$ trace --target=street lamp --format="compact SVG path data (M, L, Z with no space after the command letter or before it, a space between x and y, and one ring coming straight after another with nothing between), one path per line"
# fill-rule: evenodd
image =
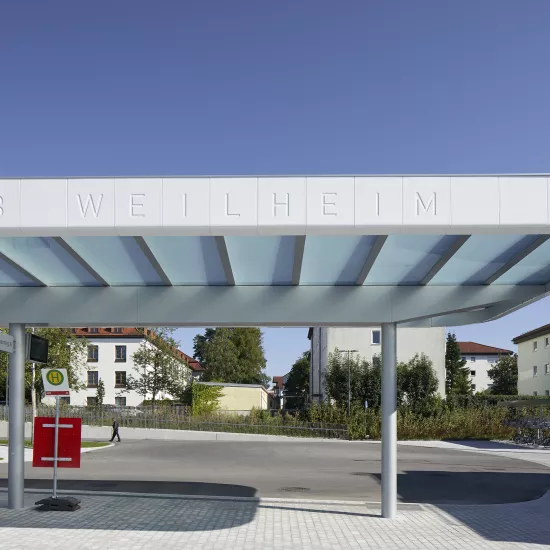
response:
M350 358L350 354L353 353L358 353L358 350L339 350L340 353L347 353L348 375L348 417L350 416L351 404L351 379Z

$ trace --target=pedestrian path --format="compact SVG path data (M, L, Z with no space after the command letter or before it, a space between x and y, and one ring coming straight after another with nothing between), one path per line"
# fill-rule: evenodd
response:
M308 501L255 501L207 500L86 495L82 496L82 509L76 512L39 512L30 507L41 496L26 494L26 510L14 511L5 509L6 493L0 493L0 537L2 550L38 548L51 549L142 549L162 546L164 550L175 548L241 550L302 548L315 549L420 549L424 548L483 549L500 550L550 548L550 495L531 502L505 505L455 506L400 505L397 519L393 521L380 519L378 505L368 504L352 505L324 504Z

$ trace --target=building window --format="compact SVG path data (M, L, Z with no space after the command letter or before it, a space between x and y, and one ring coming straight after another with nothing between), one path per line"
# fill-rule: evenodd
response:
M550 347L550 338L548 337L546 337L545 340L545 346L546 348Z
M476 362L476 358L477 357L473 356L471 358L470 356L470 361L472 362Z
M471 384L471 388L473 392L474 391L476 390L476 386L475 384Z
M126 362L126 349L127 349L126 345L119 345L115 346L115 361L118 362Z
M381 331L379 330L372 330L371 337L371 343L374 345L380 345L381 341Z
M549 364L545 364L545 375L546 375L550 374L550 366Z
M93 334L97 334L98 332L98 328L91 328L90 327L89 332Z
M546 397L550 397L550 390L545 390L545 395Z
M115 397L115 405L119 407L125 407L126 405L126 397Z
M535 366L533 368L533 376L537 376L538 372L538 368L539 367Z
M60 404L63 405L70 405L70 396L61 396L60 399Z
M88 371L87 376L87 387L90 388L95 388L98 386L98 382L99 378L98 375L98 371Z
M120 327L116 327L112 329L113 334L114 333L121 334L122 332L122 328Z
M87 399L87 406L97 406L98 403L97 398L98 397L92 396L88 396Z
M538 349L538 343L539 342L535 341L533 343L533 351L537 351Z
M88 348L88 362L97 362L98 360L98 346L96 345L89 345Z
M126 387L126 371L116 371L115 374L115 387Z
M476 375L476 371L475 370L471 370L470 373L471 376L475 376Z
M537 391L533 391L533 396L538 396L538 392Z

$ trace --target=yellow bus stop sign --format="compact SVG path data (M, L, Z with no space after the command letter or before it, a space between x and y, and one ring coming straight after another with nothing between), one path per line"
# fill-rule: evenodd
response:
M45 395L56 396L66 396L70 395L70 390L68 382L68 378L66 369L42 369L42 376L44 385Z

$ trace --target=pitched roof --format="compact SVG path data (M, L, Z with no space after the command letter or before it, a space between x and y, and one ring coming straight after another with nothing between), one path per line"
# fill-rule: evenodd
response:
M273 378L273 382L276 388L281 390L284 389L284 376L274 376Z
M89 339L118 338L122 339L129 338L144 338L147 333L147 329L134 327L120 327L92 328L85 327L81 328L74 328L70 330L78 337L84 337ZM179 358L185 361L193 371L203 371L204 369L197 360L186 354L177 348L176 352Z
M536 337L545 335L550 333L550 324L547 324L522 334L518 336L513 339L513 343L516 344L527 341L531 339Z
M513 351L501 348L494 347L481 344L473 342L457 342L459 346L461 353L474 355L478 354L487 355L510 355L514 353Z

